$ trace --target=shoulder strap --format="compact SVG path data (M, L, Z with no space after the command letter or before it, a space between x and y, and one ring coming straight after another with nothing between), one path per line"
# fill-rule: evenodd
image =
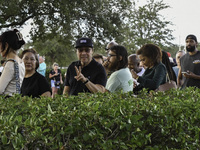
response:
M9 61L13 61L14 63L14 74L16 81L16 93L20 94L20 86L19 73L19 67L17 62L15 62L17 61L13 59L9 59L5 61L7 62L6 63Z
M171 82L171 81L169 77L169 74L167 72L167 78L169 82L170 84Z

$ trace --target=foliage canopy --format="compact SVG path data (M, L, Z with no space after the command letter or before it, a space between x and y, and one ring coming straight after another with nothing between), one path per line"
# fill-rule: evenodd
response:
M164 17L160 15L160 11L170 8L162 1L149 0L146 5L142 6L137 5L134 0L90 0L81 1L77 0L70 1L68 0L34 0L30 1L24 0L2 0L0 3L0 28L3 30L10 28L21 28L29 22L31 22L32 30L31 28L30 36L32 41L32 45L37 48L41 55L51 55L52 50L62 52L58 55L55 55L53 59L47 60L52 63L56 61L63 64L61 55L67 58L74 58L71 54L68 56L62 54L72 50L76 39L84 36L92 38L95 44L95 49L99 52L104 54L103 48L104 48L108 41L114 40L123 45L126 46L129 52L133 53L142 45L146 43L154 43L158 45L162 48L171 46L173 44L169 41L173 39L172 32L168 27L172 23L169 21L165 21ZM57 49L44 47L48 47L49 43L57 43L58 47Z

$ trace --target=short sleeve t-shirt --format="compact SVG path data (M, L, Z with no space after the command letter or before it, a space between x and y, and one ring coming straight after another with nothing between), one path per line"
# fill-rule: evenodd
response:
M133 79L131 74L128 68L125 68L121 69L112 73L108 80L107 84L106 85L106 89L110 91L111 92L120 91L118 90L123 90L123 92L128 92L133 90Z
M37 72L35 72L31 77L25 78L24 79L22 84L21 91L22 96L32 96L33 98L38 97L39 97L44 93L48 91L51 92L51 89L49 84L45 77L40 74Z
M58 75L53 77L53 78L50 79L53 80L60 81L60 77L61 71L62 70L58 69ZM57 73L53 70L51 70L50 73L51 74L53 75Z
M200 51L197 51L197 53L193 55L189 55L189 53L185 54L184 56L180 58L181 70L182 72L186 72L188 71L192 72L197 75L200 75ZM184 80L182 87L183 88L192 86L190 87L196 87L200 88L200 80L191 78L185 78L183 75L183 82Z
M93 83L95 84L99 84L103 86L105 86L107 81L107 78L106 73L104 67L93 59L88 65L82 68L81 73ZM74 62L68 67L66 76L65 81L65 86L69 86L70 88L69 95L78 95L78 93L85 92L90 92L86 85L81 82L82 81L77 81L74 77L77 75L75 70L75 66L79 67L81 65L80 61L75 61L77 62Z

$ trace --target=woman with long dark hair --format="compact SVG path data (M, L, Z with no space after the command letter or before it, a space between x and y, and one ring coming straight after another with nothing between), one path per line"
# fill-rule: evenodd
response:
M167 70L168 76L169 74L169 79L175 81L177 84L176 75L171 65L167 52L163 51L162 52L162 62L165 66Z
M157 46L153 44L145 44L137 51L137 55L138 55L140 60L142 63L146 68L146 69L143 75L142 76L138 76L136 72L133 70L131 70L132 76L135 80L136 79L139 84L133 90L136 95L141 89L145 88L149 91L152 90L156 90L158 87L166 82L166 69L165 65L161 62L162 57L162 53L160 48Z

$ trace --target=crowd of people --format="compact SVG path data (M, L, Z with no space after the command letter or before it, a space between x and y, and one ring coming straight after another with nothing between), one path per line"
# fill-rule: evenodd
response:
M75 48L78 60L71 63L67 69L64 83L62 78L62 74L60 69L58 63L54 63L49 74L50 85L45 76L46 72L46 65L44 61L44 57L38 55L37 51L33 49L25 49L19 57L17 51L25 44L22 34L16 29L4 32L0 37L0 51L2 58L1 65L3 66L0 71L1 72L0 81L0 95L4 95L7 97L13 96L15 94L20 94L23 96L37 97L38 98L42 96L50 97L54 98L60 88L61 83L64 85L63 95L67 96L74 95L78 95L79 93L86 92L94 93L99 92L103 93L108 92L117 92L115 91L128 92L132 91L135 94L139 94L140 90L147 89L148 92L157 90L162 85L169 81L173 81L182 89L189 86L200 88L200 53L197 49L198 42L195 35L188 35L186 38L186 51L178 51L176 54L176 65L171 66L173 59L169 59L169 53L162 51L156 44L146 44L137 50L136 54L128 55L127 49L123 46L113 41L107 44L106 48L105 48L107 56L103 56L102 54L94 54L94 46L92 40L84 37L77 40Z

